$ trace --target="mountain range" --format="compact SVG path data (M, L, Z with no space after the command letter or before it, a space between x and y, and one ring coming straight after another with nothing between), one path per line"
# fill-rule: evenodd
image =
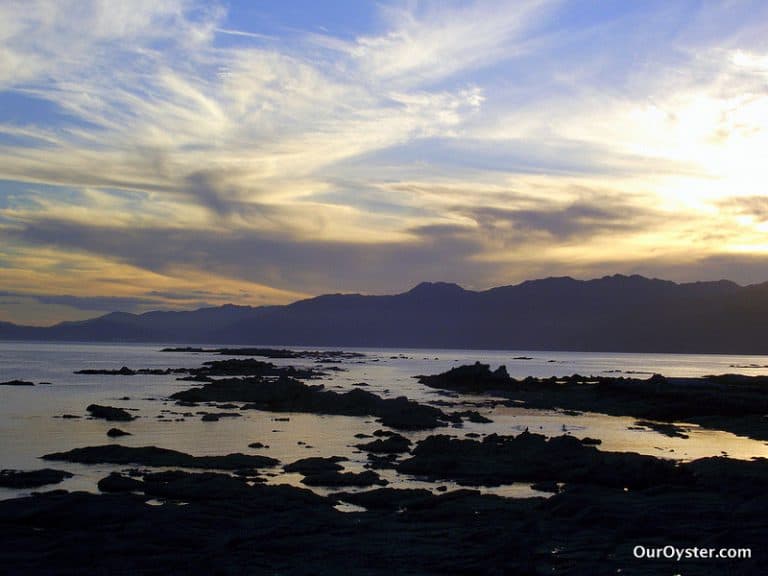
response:
M61 323L48 327L32 327L0 322L0 339L86 341L373 347L698 353L768 354L768 283L741 286L729 281L681 283L635 276L616 275L585 281L564 277L536 280L480 291L466 290L455 284L426 282L398 295L329 294L284 305L255 307L230 305L187 311L154 311L141 314L114 312L93 319Z

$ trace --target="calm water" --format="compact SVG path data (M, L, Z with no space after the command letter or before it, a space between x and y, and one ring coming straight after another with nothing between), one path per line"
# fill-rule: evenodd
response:
M165 399L173 392L191 387L189 382L178 382L174 376L119 376L77 375L72 372L86 368L156 368L193 367L222 356L203 353L160 353L161 345L136 345L0 342L0 381L20 379L52 383L30 387L0 386L0 468L31 469L50 466L75 472L75 477L51 488L96 490L96 481L121 466L88 466L39 460L45 453L113 442L105 433L115 423L85 418L87 404L98 403L133 409L140 419L118 425L133 435L118 439L121 444L133 446L154 445L200 455L217 455L238 452L269 455L286 463L308 456L347 456L346 469L361 471L367 455L354 448L356 433L370 433L381 427L374 419L306 414L242 411L242 418L226 418L216 422L201 422L199 414L177 422L178 412L205 410L180 408ZM466 424L463 428L408 434L414 441L436 432L462 436L470 432L515 434L526 428L548 435L568 434L601 438L603 450L624 450L677 459L689 459L725 453L735 458L768 457L767 444L721 432L703 431L692 425L689 439L668 438L650 430L629 430L635 419L592 414L569 416L554 412L503 407L491 408L486 397L463 396L450 400L415 382L414 375L439 373L457 365L479 361L496 366L503 363L513 377L539 376L632 374L640 378L657 372L670 376L696 376L734 372L756 375L768 371L768 356L751 356L434 350L348 349L365 353L366 358L343 360L343 372L332 372L323 382L328 389L349 390L354 382L368 382L368 390L385 397L405 396L421 402L457 402L444 410L476 409L493 420L491 424ZM396 487L436 487L386 470L379 473ZM527 485L513 485L491 490L511 497L536 494ZM298 484L302 476L276 473L269 482ZM270 360L276 363L315 367L311 360ZM0 488L0 500L28 492ZM270 448L257 451L248 448L248 444L259 441ZM79 419L57 419L63 413L84 416Z

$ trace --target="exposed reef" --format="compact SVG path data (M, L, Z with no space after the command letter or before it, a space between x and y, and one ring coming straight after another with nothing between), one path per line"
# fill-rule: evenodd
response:
M135 419L136 417L132 415L124 409L108 406L103 406L95 404L91 404L85 409L90 413L93 418L102 419L109 421L130 421Z
M398 472L438 480L453 480L466 485L485 485L490 486L520 482L554 481L572 483L586 483L619 488L639 489L662 484L684 484L689 480L687 472L674 462L634 453L603 452L571 436L566 435L548 439L542 435L524 432L516 436L500 436L492 434L479 441L453 438L445 435L431 436L419 442L412 451L412 457L401 462L397 468Z
M384 425L395 428L411 430L429 429L444 425L457 419L436 408L420 404L403 397L385 399L359 388L343 393L328 391L321 385L307 385L291 377L281 376L275 380L259 377L225 379L209 382L202 386L175 393L170 398L187 403L210 402L245 402L244 409L254 409L278 412L302 412L354 416L370 416L379 418Z
M628 416L659 423L689 422L708 428L723 430L761 440L768 440L768 376L721 375L698 378L667 378L657 374L645 379L573 375L564 377L512 379L502 366L493 372L489 365L478 362L472 365L461 366L440 374L417 377L421 383L437 389L476 394L485 393L510 400L510 405L530 408L602 413L617 416ZM655 423L653 428L666 434L674 431L670 428L661 428Z
M0 386L34 386L34 382L23 380L16 379L8 381L0 382Z
M66 452L52 453L41 457L46 460L63 461L87 464L98 464L98 463L123 465L134 464L153 467L174 467L212 469L233 470L250 467L262 468L275 466L279 463L276 459L259 455L247 455L239 453L235 453L223 456L194 456L173 450L151 446L145 447L129 447L113 444L73 449Z
M224 348L172 347L170 348L163 348L160 352L181 352L204 353L213 353L221 355L263 357L275 359L293 359L306 358L319 360L357 359L366 357L364 353L337 351L333 350L329 351L301 351L285 349L265 348Z
M0 487L7 488L33 488L51 484L59 483L65 479L74 476L71 473L64 471L47 468L38 470L30 471L9 470L7 469L0 470Z
M86 375L114 375L123 376L146 375L174 375L187 374L184 380L210 381L212 377L223 376L287 376L302 379L312 379L322 377L325 373L319 370L299 368L288 366L282 367L252 358L245 359L233 359L206 361L201 367L193 368L172 368L160 369L150 368L132 369L124 366L119 369L85 369L76 371L75 374Z
M140 478L112 474L99 484L108 494L57 491L0 502L0 562L5 569L18 573L80 574L84 572L134 574L267 572L296 575L349 573L384 574L556 574L574 576L623 573L645 575L678 572L696 576L727 573L761 576L768 566L763 551L768 500L761 497L767 470L765 461L738 463L725 459L702 460L688 485L663 484L641 489L610 488L590 483L568 486L550 498L507 499L470 490L449 491L436 497L425 490L376 489L360 493L338 493L326 498L296 487L262 485L224 474L175 471L142 474ZM683 561L637 559L632 552L637 545L657 549L666 545L687 548L751 548L752 559L715 560L689 559ZM333 507L341 502L362 506L362 511L344 514ZM147 506L148 498L164 505Z

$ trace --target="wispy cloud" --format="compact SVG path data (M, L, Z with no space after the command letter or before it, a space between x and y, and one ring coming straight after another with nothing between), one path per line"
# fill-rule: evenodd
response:
M117 1L40 1L0 3L0 99L9 93L29 103L46 103L43 113L0 117L0 262L8 291L33 293L37 281L75 298L109 295L108 275L123 280L119 299L210 288L217 282L227 287L221 292L280 301L323 290L398 290L424 278L457 280L477 287L563 272L650 270L649 253L664 269L691 276L685 259L701 261L702 275L716 274L718 257L768 252L761 213L763 152L768 146L768 48L763 3L579 5L546 0L390 3L368 7L375 25L343 37L314 26L265 28L235 17L222 5L190 0ZM88 293L75 283L77 272L88 278Z

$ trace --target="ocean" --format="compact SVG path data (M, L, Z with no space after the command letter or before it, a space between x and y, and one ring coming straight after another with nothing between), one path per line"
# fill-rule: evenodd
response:
M0 469L34 469L50 467L71 471L75 476L51 488L97 492L97 480L126 466L86 465L41 461L40 456L53 452L116 442L129 446L157 446L199 455L219 455L238 452L271 456L285 464L310 456L343 456L345 469L360 472L367 461L366 454L356 449L356 434L369 434L382 427L375 419L298 413L274 413L252 410L241 411L242 417L203 423L198 408L180 408L166 398L174 392L191 387L189 382L178 381L174 375L74 375L80 369L159 368L197 367L204 361L224 358L212 353L160 352L174 343L143 344L50 343L10 341L0 343L0 382L16 379L32 380L36 387L0 386ZM582 375L647 377L654 373L683 377L728 373L761 374L768 371L768 356L448 350L380 349L343 349L364 354L363 358L346 358L320 382L329 390L345 391L362 381L370 385L365 389L383 397L404 396L423 403L435 403L445 411L476 410L494 422L406 434L414 441L439 432L462 437L468 434L517 434L525 429L551 436L569 434L602 439L601 450L629 451L682 460L726 454L734 458L768 457L768 444L728 433L688 426L689 439L670 438L652 430L638 429L633 418L589 413L571 416L559 412L492 405L488 397L463 395L451 399L418 383L414 376L439 373L459 365L481 361L495 368L503 363L512 377ZM139 418L129 423L89 419L85 407L92 403L131 409ZM434 489L437 485L386 470L379 472L394 488L423 487ZM482 489L499 495L524 497L540 493L523 484ZM268 470L270 483L300 485L301 476ZM276 364L318 368L311 359L271 359ZM105 432L116 424L131 435L112 440ZM0 489L0 500L30 493L30 490ZM247 446L256 441L270 446L257 451ZM60 418L67 413L81 418ZM321 494L329 489L312 488ZM205 348L226 346L212 343ZM447 490L457 487L445 482Z

